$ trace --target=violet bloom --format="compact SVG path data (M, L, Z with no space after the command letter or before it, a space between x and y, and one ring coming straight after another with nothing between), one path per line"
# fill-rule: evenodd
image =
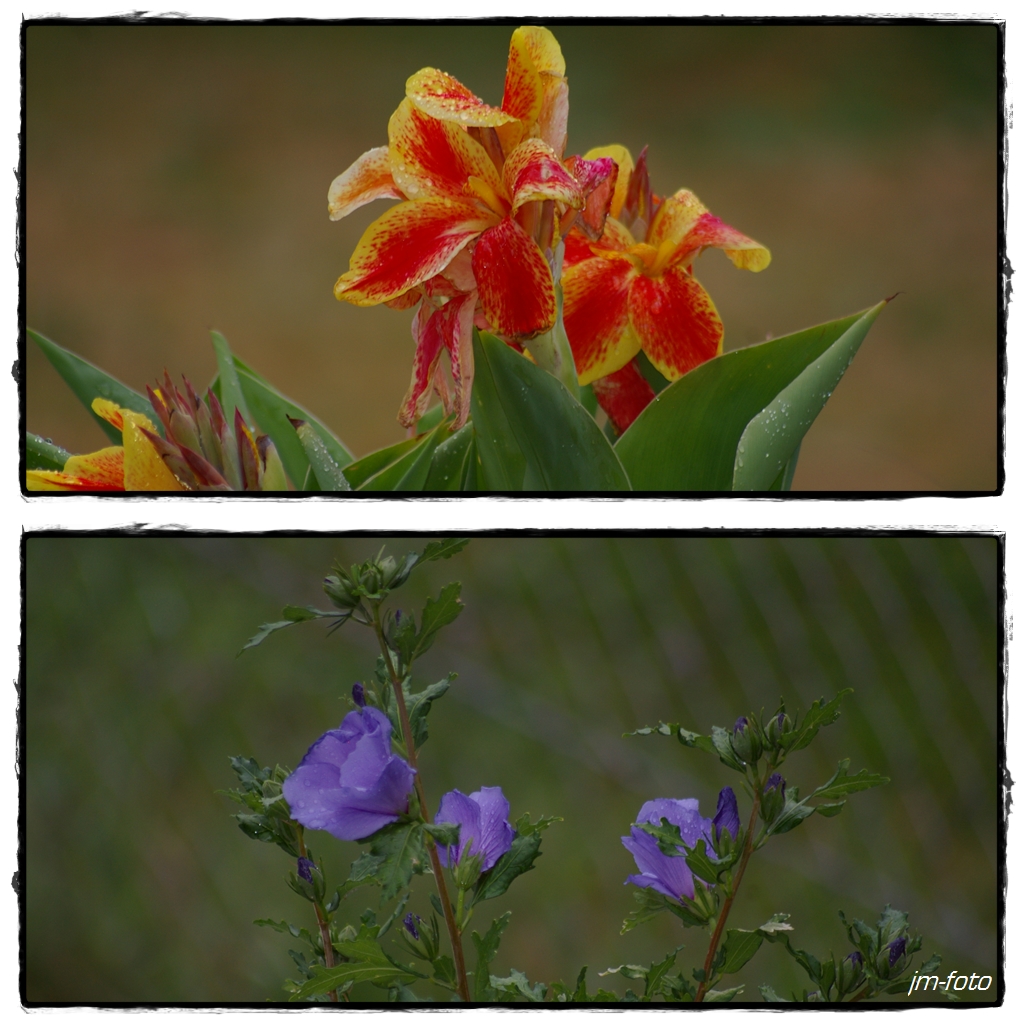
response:
M373 706L347 714L338 729L328 731L311 746L297 768L283 783L283 792L294 818L307 828L324 830L341 840L358 840L366 837L398 819L406 810L415 772L404 760L392 753L390 740L392 728L386 716Z
M461 826L458 842L451 847L439 846L442 863L448 868L457 865L470 843L469 856L481 856L481 872L487 871L510 849L515 833L508 821L510 806L500 787L484 787L467 796L456 790L443 795L435 820L436 824L455 824Z
M712 822L720 834L723 829L729 833L735 841L739 833L740 826L736 796L731 787L724 787L719 794L717 812Z
M622 837L622 843L634 857L640 874L629 876L626 881L642 888L650 888L679 902L683 896L694 899L694 884L691 872L683 856L674 857L662 853L655 838L634 825L629 836ZM714 857L711 833L712 820L700 816L698 799L681 799L660 798L646 802L641 809L637 823L660 824L662 818L679 827L681 838L692 849L700 839L705 839L710 857ZM678 847L681 853L686 853L682 847ZM724 797L720 796L720 807Z

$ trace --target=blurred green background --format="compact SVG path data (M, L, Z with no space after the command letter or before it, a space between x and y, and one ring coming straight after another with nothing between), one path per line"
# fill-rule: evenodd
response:
M816 817L765 847L748 870L730 923L752 929L777 910L792 913L797 944L817 953L847 949L837 909L873 921L886 902L905 910L948 970L997 975L997 544L993 538L478 538L456 559L420 568L395 604L415 611L450 578L462 579L466 610L422 661L421 683L459 671L449 696L435 707L420 766L432 805L449 789L502 785L513 812L564 816L545 835L542 859L502 899L483 905L473 923L480 928L508 908L514 913L494 970L523 969L532 980L572 980L583 963L596 972L625 962L646 963L684 942L681 964L699 963L707 938L666 915L621 937L620 922L635 904L624 879L635 867L619 841L647 798L696 796L709 814L720 788L737 778L715 759L661 737L623 738L622 733L664 718L703 732L784 697L792 709L852 685L843 716L787 766L789 782L805 788L826 779L840 758L892 778L891 785L854 796L838 819ZM346 564L375 554L382 538L34 537L27 540L24 774L27 996L42 1001L260 1001L282 999L281 981L294 973L285 937L251 924L262 916L301 921L309 908L284 885L289 862L278 850L246 839L229 816L235 806L214 791L234 785L227 758L236 753L294 767L312 741L346 714L351 684L373 672L372 636L351 624L329 638L320 623L294 627L236 660L243 642L287 603L326 605L319 581L336 558ZM751 998L766 979L784 993L803 983L778 947L766 945L740 976ZM363 848L313 832L312 844L336 880ZM429 878L416 879L413 907L425 913ZM366 907L370 890L357 890L348 903L352 920ZM400 538L388 544L398 554L423 547L423 538Z
M717 215L772 249L773 265L760 276L737 272L719 252L708 252L695 268L723 314L727 350L846 315L898 292L805 441L794 486L806 489L985 490L997 483L997 29L992 25L757 26L552 24L567 60L571 92L569 154L612 142L649 149L652 183L660 194L689 186ZM402 437L395 417L412 368L411 313L353 307L333 299L332 290L364 228L387 207L378 202L333 225L326 217L327 185L366 149L385 143L387 119L403 97L405 78L423 66L442 67L491 103L500 102L511 25L407 26L29 26L27 30L26 251L27 323L141 390L166 368L201 384L215 372L207 330L220 328L243 358L329 424L358 456ZM101 446L101 434L34 347L28 346L27 428L81 452Z

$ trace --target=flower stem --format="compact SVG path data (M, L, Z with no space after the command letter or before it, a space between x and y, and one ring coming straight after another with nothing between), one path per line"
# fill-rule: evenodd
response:
M331 941L328 923L319 904L314 901L314 907L323 945L325 968L330 969L335 966L333 946ZM301 857L305 858L307 853L303 835L300 829L298 837L299 852ZM338 1002L338 995L336 990L331 990L329 996L332 1002ZM347 994L344 999L348 1001Z
M724 903L711 939L703 967L704 979L699 984L694 1002L703 1002L710 982L712 965L734 900L753 849L753 836L760 805L762 787L760 778L755 775L754 800L744 843L744 847L730 892Z
M414 784L424 820L429 823L431 818L417 764L417 755L410 721L400 681L397 676L391 656L385 640L380 619L379 606L375 606L373 625L384 661L387 667L399 714L405 747L410 765L416 772ZM470 998L460 931L455 919L436 845L431 836L426 836L426 843L437 888L452 948L459 995L467 1004Z

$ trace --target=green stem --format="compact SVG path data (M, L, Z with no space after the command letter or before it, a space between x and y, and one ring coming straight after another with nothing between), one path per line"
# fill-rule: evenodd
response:
M694 1002L703 1002L711 979L711 966L714 960L728 916L737 893L753 849L753 834L759 810L762 790L762 783L755 773L754 801L744 843L744 847L729 895L726 899L714 930L703 967L705 979L699 983L698 989Z
M421 778L417 765L417 755L410 722L401 683L396 674L390 651L386 644L380 619L379 606L374 606L373 626L389 676L399 713L399 717L409 764L416 772L414 783L423 818L429 824L431 820ZM454 916L438 852L432 837L426 836L426 843L437 888L452 948L459 994L465 1003L471 1002L460 932Z
M330 936L329 925L318 902L314 902L314 907L324 950L325 968L330 969L335 966L333 946ZM298 834L299 853L301 857L306 858L306 848L301 828ZM338 994L336 990L331 990L329 996L332 1002L338 1002ZM348 1001L347 994L344 999Z

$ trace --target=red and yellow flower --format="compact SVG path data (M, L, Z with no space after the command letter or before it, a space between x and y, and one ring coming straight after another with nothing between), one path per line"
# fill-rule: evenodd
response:
M550 31L531 27L514 32L501 108L486 105L452 77L428 67L407 82L407 96L389 121L389 145L367 152L332 183L328 198L331 219L338 219L377 197L402 199L367 229L334 289L338 298L364 307L384 303L399 309L421 304L412 324L416 349L411 385L398 417L404 426L413 426L425 407L431 385L456 411L456 427L468 418L472 371L472 330L474 323L516 343L551 330L557 314L552 268L563 231L587 204L587 195L615 171L610 160L562 162L568 96L561 53ZM448 351L455 393L452 403L440 367L441 352Z
M707 247L721 248L737 267L757 272L769 265L770 251L713 216L691 191L682 189L663 200L651 193L644 154L635 166L627 149L614 145L589 151L584 158L612 157L619 166L619 174L602 236L595 242L574 230L567 240L562 284L564 295L564 321L581 384L595 382L596 390L632 413L612 418L620 430L635 418L642 379L637 368L627 369L640 350L668 380L674 380L722 351L724 328L711 298L693 275L692 263ZM596 383L610 377L605 386Z

